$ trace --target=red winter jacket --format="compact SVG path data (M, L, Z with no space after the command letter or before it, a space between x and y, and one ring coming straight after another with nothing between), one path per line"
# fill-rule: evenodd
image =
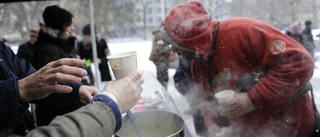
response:
M217 36L213 62L213 94L208 88L207 80L208 78L208 55L209 51L204 55L206 60L193 60L192 67L193 78L195 82L196 90L203 104L202 111L204 114L207 127L212 123L217 121L217 113L213 95L219 90L236 88L236 84L241 77L253 71L259 66L266 70L266 74L251 88L247 91L242 91L248 93L248 96L255 110L242 116L230 119L230 123L236 131L237 135L245 137L308 137L314 131L313 124L314 118L311 100L309 94L305 94L290 103L284 103L297 93L311 78L314 70L314 62L310 55L301 45L272 26L258 20L247 18L234 18L221 21ZM212 47L205 47L198 45L191 50L197 50L201 48L210 49ZM205 103L208 99L212 99L209 105ZM212 23L211 27L215 28L215 23Z

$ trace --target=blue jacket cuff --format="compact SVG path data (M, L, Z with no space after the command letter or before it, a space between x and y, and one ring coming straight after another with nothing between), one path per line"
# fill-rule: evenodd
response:
M91 102L98 101L102 101L108 105L112 110L115 116L116 121L116 125L114 133L115 133L121 128L122 124L122 116L119 108L115 101L114 101L109 97L107 95L101 94L96 95L94 98L93 98Z

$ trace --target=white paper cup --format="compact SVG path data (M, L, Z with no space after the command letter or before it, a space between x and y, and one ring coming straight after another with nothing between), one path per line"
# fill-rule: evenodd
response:
M131 51L129 52L125 52L117 54L114 54L107 57L107 60L108 58L112 70L116 79L119 79L124 77L130 74L137 69L137 54L135 51Z
M220 91L215 94L215 98L218 100L219 104L224 103L222 102L226 102L234 98L234 94L235 94L234 90L223 90L221 91Z

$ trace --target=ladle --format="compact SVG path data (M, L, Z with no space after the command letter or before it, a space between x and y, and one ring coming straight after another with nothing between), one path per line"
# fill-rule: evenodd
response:
M143 137L141 132L140 128L136 122L135 118L131 111L129 111L131 110L127 111L127 114L130 120L133 125L133 126L135 129L139 137Z

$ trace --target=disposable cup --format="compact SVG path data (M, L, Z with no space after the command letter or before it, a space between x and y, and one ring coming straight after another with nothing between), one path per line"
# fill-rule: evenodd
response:
M134 51L129 51L131 52L126 52L115 54L113 54L107 57L107 60L108 58L112 70L116 79L120 79L130 74L137 69L137 53Z
M234 90L223 90L221 91L220 91L215 94L215 98L217 99L219 104L221 104L221 103L229 101L234 98L234 94L235 94Z

